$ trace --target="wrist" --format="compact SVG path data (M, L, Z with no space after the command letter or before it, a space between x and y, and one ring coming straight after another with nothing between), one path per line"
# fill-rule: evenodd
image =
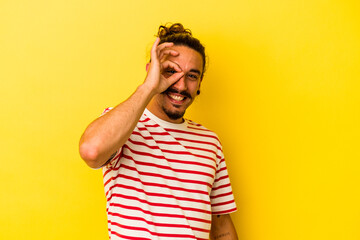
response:
M137 87L137 91L138 91L144 96L148 96L148 97L150 101L152 97L157 94L156 89L150 86L149 85L149 84L144 83L142 84Z

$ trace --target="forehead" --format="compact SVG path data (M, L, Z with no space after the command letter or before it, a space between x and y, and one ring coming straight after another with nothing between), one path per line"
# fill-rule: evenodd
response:
M167 59L176 63L180 66L183 71L188 71L192 69L199 70L201 74L202 73L203 67L203 60L201 54L195 50L189 47L180 45L175 45L170 48L171 49L176 51L180 54L176 56L168 56Z

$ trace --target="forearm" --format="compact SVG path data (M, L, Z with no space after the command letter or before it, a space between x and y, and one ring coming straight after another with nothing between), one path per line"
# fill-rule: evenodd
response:
M153 45L151 52L151 62L148 66L148 71L144 83L138 87L134 93L125 101L120 104L106 114L92 122L86 129L80 140L79 150L81 156L90 167L97 168L105 164L108 159L127 141L141 116L145 108L151 100L153 96L164 91L171 85L180 79L184 74L178 65L168 60L160 61L165 55L179 55L176 51L169 49L174 43L163 43L158 45L161 39L157 38ZM169 68L173 69L178 72L167 78L162 76L163 69Z
M141 116L145 108L153 96L153 90L144 84L139 86L133 94L129 98L101 117L95 120L87 127L80 140L80 155L90 167L95 168L101 167L110 157L114 153L127 141Z
M211 235L210 240L238 240L238 239L237 235L229 231L225 231L222 233L220 233L214 236L212 236Z
M229 214L224 214L226 215L213 215L210 236L210 240L238 240L237 233L230 216Z

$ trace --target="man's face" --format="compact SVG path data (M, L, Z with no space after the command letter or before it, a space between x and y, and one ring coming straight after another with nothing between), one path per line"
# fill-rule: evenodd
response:
M191 48L184 46L179 46L175 45L170 48L180 53L176 56L167 55L167 59L179 65L185 75L172 85L164 92L154 96L150 110L164 120L176 123L182 122L182 118L186 110L194 100L200 87L201 79L203 68L203 60L201 54ZM170 76L174 73L174 69L164 69L162 74L166 77Z

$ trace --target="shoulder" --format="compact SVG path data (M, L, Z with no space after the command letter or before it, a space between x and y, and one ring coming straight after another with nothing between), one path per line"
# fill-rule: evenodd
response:
M193 121L189 119L185 119L185 120L187 123L187 127L188 129L192 129L196 131L201 131L210 133L216 135L216 133L203 125Z
M218 135L213 131L209 129L201 124L200 124L188 119L185 119L185 120L187 123L187 129L190 131L206 136L216 139L220 144L220 141Z

